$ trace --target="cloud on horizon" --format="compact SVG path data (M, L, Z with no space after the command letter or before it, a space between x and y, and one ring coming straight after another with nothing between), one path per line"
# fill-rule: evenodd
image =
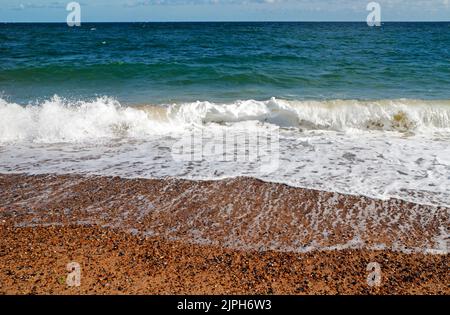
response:
M21 3L11 8L13 10L19 11L23 10L32 9L65 9L68 3L69 3L73 1L50 1L52 2L45 3L27 2ZM74 1L79 3L83 6L87 6L88 4L84 2L78 1Z
M314 1L308 0L125 0L123 6L129 7L146 6L169 5L212 5L216 4L229 5L260 4L269 4L282 3L291 4L325 6L340 5L341 7L352 6L361 6L367 4L373 0L318 0ZM450 6L450 0L377 0L374 2L378 2L382 5L391 7L394 6L407 6L424 7L436 5Z
M34 9L44 9L61 8L65 7L66 4L62 2L53 2L45 4L35 3L31 3L27 2L29 3L21 3L11 9L15 10L19 10Z
M135 1L128 1L122 5L125 7L154 6L161 5L214 5L218 4L227 5L242 5L254 3L263 4L269 4L286 2L290 0L137 0Z
M366 5L373 0L94 0L86 1L78 1L82 5L84 19L91 21L139 21L156 20L160 21L203 20L299 20L333 20L364 21L367 14ZM450 0L374 0L381 5L383 19L392 21L417 20L450 20ZM73 0L26 0L22 2L15 0L0 0L2 3L0 12L0 21L64 21L67 14L65 9L67 4Z

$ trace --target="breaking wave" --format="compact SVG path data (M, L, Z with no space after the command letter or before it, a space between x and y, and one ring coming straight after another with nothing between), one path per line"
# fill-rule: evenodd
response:
M122 106L117 100L105 97L90 101L70 102L56 96L39 104L19 105L0 98L0 143L28 141L48 143L61 142L79 142L122 137L145 137L149 135L183 131L193 125L224 124L232 126L234 123L248 121L271 124L284 128L296 128L300 130L367 131L386 131L403 132L419 134L429 132L450 132L450 101L410 100L405 99L364 101L352 100L296 101L281 100L273 98L265 101L247 100L224 104L202 101L178 104L156 105Z

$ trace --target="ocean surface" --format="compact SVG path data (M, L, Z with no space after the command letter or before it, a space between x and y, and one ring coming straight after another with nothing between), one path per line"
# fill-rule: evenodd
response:
M272 97L291 100L310 99L450 99L450 48L450 23L386 23L380 28L370 28L364 23L143 23L123 24L84 24L79 28L71 28L64 24L0 24L0 89L8 100L24 103L51 98L55 94L69 99L89 98L106 95L115 98L124 104L188 102L197 101L231 102L240 99L266 100Z
M450 23L388 23L372 28L363 23L103 23L71 28L64 24L0 24L0 173L78 173L150 178L173 177L196 179L218 179L237 176L248 176L295 186L367 196L379 199L398 198L423 204L450 207Z

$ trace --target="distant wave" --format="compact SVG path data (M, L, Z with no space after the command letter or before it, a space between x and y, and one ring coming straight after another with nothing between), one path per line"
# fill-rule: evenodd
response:
M345 100L309 101L287 101L273 98L265 101L247 100L224 104L201 101L189 103L161 105L122 106L117 100L105 97L90 101L70 102L56 96L51 99L32 105L19 105L0 98L0 143L28 141L49 143L58 142L79 142L106 138L129 137L142 137L157 133L182 132L191 125L226 124L247 121L271 124L284 128L297 128L301 130L362 131L386 131L415 133L440 132L450 132L450 100L437 101L423 100L383 100L367 101Z

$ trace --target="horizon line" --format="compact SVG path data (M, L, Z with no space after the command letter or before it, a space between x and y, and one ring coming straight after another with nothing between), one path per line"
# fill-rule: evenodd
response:
M299 21L291 20L293 21L285 20L244 20L240 21L230 20L210 20L212 21L204 20L193 21L189 20L180 20L166 21L160 20L150 21L89 21L81 22L81 24L104 23L367 23L366 21L362 21L340 20L309 20ZM0 21L0 24L67 24L67 22L63 21ZM391 20L387 21L382 21L381 24L386 23L450 23L450 20L408 20L400 21Z

